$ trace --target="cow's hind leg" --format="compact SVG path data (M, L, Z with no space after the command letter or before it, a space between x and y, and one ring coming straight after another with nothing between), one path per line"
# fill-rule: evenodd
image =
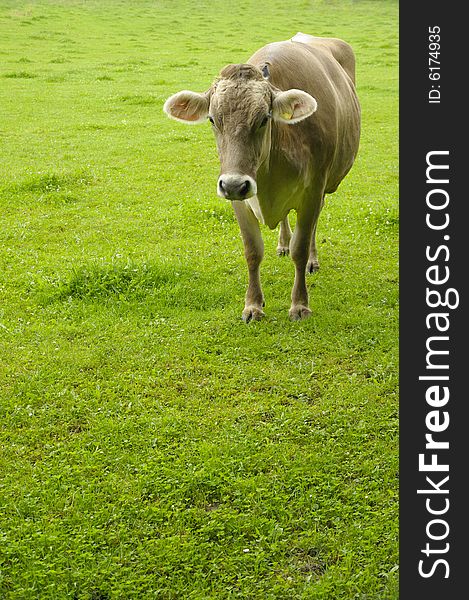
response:
M264 315L263 309L264 303L264 299L261 287L260 276L260 264L262 260L264 251L264 245L260 230L259 223L251 209L246 203L236 201L232 203L241 232L243 240L245 253L248 269L249 281L245 299L245 306L242 315L243 320L247 323L252 320L260 320Z
M316 273L319 269L319 263L317 254L316 239L317 220L313 227L310 248L309 257L306 269L306 273Z
M316 238L317 224L319 219L319 215L322 208L324 204L324 195L315 221L313 225L308 261L306 269L306 273L316 273L319 269L319 262L317 253Z
M290 251L290 241L292 236L292 232L290 226L288 216L286 216L280 223L279 240L278 238L277 254L280 256L288 255Z

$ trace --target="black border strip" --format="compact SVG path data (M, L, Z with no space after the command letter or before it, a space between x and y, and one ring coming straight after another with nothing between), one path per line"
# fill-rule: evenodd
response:
M430 1L417 6L413 3L400 3L400 384L400 600L461 598L466 596L468 521L465 514L469 501L465 484L469 469L469 421L467 415L469 400L464 379L469 370L467 344L467 268L469 230L465 214L469 191L462 188L463 179L469 167L466 163L467 112L465 84L469 70L462 8L464 4Z

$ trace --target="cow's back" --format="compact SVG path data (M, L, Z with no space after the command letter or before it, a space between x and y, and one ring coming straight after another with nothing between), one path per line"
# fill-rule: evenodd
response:
M300 32L291 38L291 42L303 43L314 49L317 48L329 52L342 67L355 85L355 55L350 45L341 39L335 38L323 38L306 34Z
M276 125L273 132L274 151L284 152L290 160L290 164L295 165L304 172L312 165L312 171L325 177L325 192L332 193L351 168L358 150L360 131L360 108L354 85L355 73L355 61L353 52L350 46L341 40L333 38L319 38L302 34L298 34L288 41L269 44L255 53L248 62L255 65L268 74L270 81L274 87L283 90L294 88L306 91L317 100L318 108L314 115L297 125Z

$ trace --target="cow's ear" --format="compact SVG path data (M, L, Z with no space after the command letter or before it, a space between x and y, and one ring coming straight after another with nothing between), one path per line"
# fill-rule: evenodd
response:
M274 97L272 108L272 115L274 120L284 123L293 124L298 122L312 115L317 110L317 102L311 95L301 90L295 89L277 92Z
M208 116L209 104L209 98L207 93L203 94L197 93L185 90L173 95L167 99L163 107L164 112L171 118L184 123L195 124L205 122Z

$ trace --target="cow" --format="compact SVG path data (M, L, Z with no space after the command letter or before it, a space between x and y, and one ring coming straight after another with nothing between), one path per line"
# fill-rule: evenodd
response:
M249 277L242 317L244 321L259 320L264 316L264 299L260 278L260 264L263 258L264 248L259 222L273 229L280 224L277 252L281 256L289 253L296 267L289 314L292 320L303 319L311 315L305 273L313 273L319 269L316 242L316 230L325 195L334 192L353 165L359 147L361 111L355 87L355 57L351 46L339 39L316 37L298 32L291 40L270 43L255 52L246 63L225 66L208 90L202 93L184 90L169 97L162 110L173 119L192 125L210 121L215 136L221 169L217 184L217 194L231 202L242 235ZM293 234L288 218L291 209L298 214Z

